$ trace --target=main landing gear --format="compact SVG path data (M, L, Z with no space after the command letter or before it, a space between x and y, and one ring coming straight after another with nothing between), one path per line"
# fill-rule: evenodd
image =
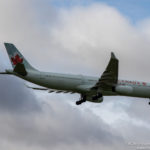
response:
M150 97L149 100L148 104L150 105Z
M78 101L76 101L76 105L80 105L85 102L86 102L86 95L81 95L81 99Z
M149 99L149 103L148 103L150 106L150 97Z

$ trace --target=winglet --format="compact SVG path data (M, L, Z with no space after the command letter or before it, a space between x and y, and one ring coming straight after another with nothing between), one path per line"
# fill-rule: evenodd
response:
M117 59L114 53L115 52L111 52L111 58L113 59Z

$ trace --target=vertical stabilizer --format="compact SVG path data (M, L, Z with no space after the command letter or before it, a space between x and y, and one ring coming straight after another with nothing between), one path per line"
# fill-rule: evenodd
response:
M24 76L27 75L27 70L35 70L27 61L23 56L13 44L9 43L4 43L6 49L10 60L13 68L15 72L19 73L19 74Z

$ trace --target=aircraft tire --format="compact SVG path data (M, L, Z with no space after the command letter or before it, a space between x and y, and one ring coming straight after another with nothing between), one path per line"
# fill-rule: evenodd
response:
M80 105L82 102L81 101L77 101L76 104L76 105Z

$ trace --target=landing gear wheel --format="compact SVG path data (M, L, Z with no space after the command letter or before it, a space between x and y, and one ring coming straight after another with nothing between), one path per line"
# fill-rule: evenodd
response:
M149 99L149 103L148 103L150 106L150 97Z
M85 95L81 95L81 100L77 101L76 100L76 105L80 105L85 102L86 102L86 96Z
M76 105L80 105L85 102L87 101L85 100L78 100L80 101L76 101Z
M76 104L76 105L80 105L82 102L81 101L77 101Z

